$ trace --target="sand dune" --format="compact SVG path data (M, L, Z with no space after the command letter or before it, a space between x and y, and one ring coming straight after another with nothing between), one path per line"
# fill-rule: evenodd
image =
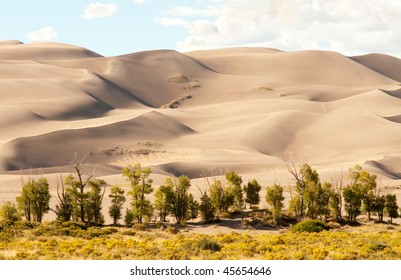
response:
M10 189L19 187L18 175L33 167L35 172L67 174L72 171L68 164L75 156L86 159L90 169L96 167L97 175L113 183L125 182L119 173L121 168L130 162L140 162L153 168L157 182L162 182L165 176L185 174L195 178L221 174L233 168L246 178L255 178L263 182L279 181L287 184L292 181L286 169L286 161L293 157L298 163L305 159L327 177L336 176L357 163L377 174L384 183L395 183L400 179L399 166L401 159L401 76L400 59L380 54L372 54L350 58L334 52L318 51L283 52L278 50L259 48L236 48L179 53L171 50L148 51L113 57L105 57L80 47L51 43L22 44L18 41L2 41L0 47L0 182L7 182Z
M401 60L398 58L383 54L379 54L370 54L359 56L349 57L353 60L363 65L396 81L401 82Z
M0 44L0 60L34 60L32 61L41 60L66 59L73 59L89 57L100 57L100 55L92 51L79 47L71 45L56 43L40 43L22 44L17 41L6 41L6 43Z
M142 151L140 149L136 150L134 143L140 141L161 141L165 142L184 135L194 133L192 129L160 113L154 111L140 116L131 120L114 123L97 127L92 127L81 129L63 130L38 136L19 138L11 141L2 147L3 150L12 151L9 156L1 161L3 170L13 170L35 168L42 168L66 165L76 158L86 158L86 162L91 163L95 163L100 162L105 163L112 162L115 155L128 157Z

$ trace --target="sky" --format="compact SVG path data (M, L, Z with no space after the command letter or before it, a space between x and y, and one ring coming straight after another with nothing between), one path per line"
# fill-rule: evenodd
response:
M139 51L161 49L173 49L183 52L195 50L242 46L275 48L285 51L307 50L314 49L335 51L347 55L357 55L369 53L383 53L401 57L401 1L363 0L196 0L189 1L179 0L108 0L104 1L68 0L0 0L0 40L16 39L26 43L41 41L50 41L76 45L87 48L106 56L120 55Z

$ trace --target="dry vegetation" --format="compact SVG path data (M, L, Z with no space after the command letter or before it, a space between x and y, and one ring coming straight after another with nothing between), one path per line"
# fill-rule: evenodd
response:
M275 259L279 260L288 259L343 260L365 259L401 259L401 246L399 242L401 235L401 230L399 226L369 223L358 227L351 227L347 226L318 233L295 233L289 230L274 234L256 234L251 231L244 233L233 232L225 234L208 235L191 232L190 228L182 227L178 230L170 226L166 228L150 228L143 226L138 228L96 227L87 228L84 224L69 222L63 224L59 222L49 222L42 225L37 225L29 223L19 223L11 227L5 227L0 233L0 259L115 259L164 259L168 260L179 259Z
M169 103L165 104L160 107L161 109L172 108L170 109L178 108L179 105L186 100L190 99L193 97L190 95L186 95L184 96L179 98L175 100L170 101Z

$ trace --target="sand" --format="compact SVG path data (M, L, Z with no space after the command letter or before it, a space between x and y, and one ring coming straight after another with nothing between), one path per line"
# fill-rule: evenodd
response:
M324 180L341 176L347 177L347 169L357 164L378 175L380 185L396 185L400 183L401 147L401 61L397 58L382 54L370 54L354 57L347 57L339 53L323 51L309 51L287 52L264 48L234 48L180 53L170 50L149 51L113 57L105 57L84 48L58 43L42 43L24 44L18 41L3 41L0 45L0 201L13 200L21 188L20 183L21 174L42 173L51 178L53 194L58 173L67 174L73 171L69 165L74 158L82 158L88 165L88 174L95 170L96 176L106 180L110 185L117 184L129 188L121 174L121 167L138 162L153 169L155 185L161 184L166 176L187 175L194 179L191 191L199 197L196 185L204 184L204 176L219 176L229 169L237 171L246 180L255 178L265 186L275 181L286 185L293 183L285 164L292 158L298 163L306 161L319 172Z

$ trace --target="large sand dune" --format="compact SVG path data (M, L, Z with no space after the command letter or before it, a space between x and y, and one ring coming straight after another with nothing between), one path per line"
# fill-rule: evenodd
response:
M75 46L51 43L23 44L17 41L0 42L0 182L7 182L8 190L20 188L18 174L30 169L41 169L43 173L72 172L68 165L75 157L83 158L111 183L124 182L119 174L120 168L130 162L140 162L153 167L156 176L177 175L184 174L197 178L208 175L218 175L229 169L234 169L246 178L255 177L264 184L277 180L285 184L292 182L284 164L292 157L298 162L306 160L327 178L337 176L356 163L379 175L382 184L396 183L400 179L401 149L401 63L398 58L380 54L349 57L334 52L316 51L284 52L272 49L254 48L236 48L179 53L171 50L148 51L113 57L104 57L89 50Z

